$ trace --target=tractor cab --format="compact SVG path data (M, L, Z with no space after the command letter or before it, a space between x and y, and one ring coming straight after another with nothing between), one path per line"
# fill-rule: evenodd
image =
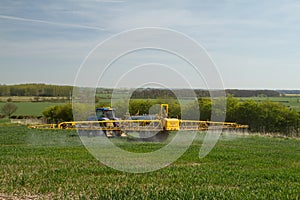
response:
M96 113L97 119L98 121L109 120L116 120L117 118L115 116L115 109L113 108L96 108Z

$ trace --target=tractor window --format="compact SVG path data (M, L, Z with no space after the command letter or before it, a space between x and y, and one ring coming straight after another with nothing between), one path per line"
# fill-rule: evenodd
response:
M112 110L106 112L106 117L110 119L111 119L115 118L114 113Z
M115 118L115 115L114 110L104 110L101 109L97 110L96 114L98 119L104 118L113 119Z
M97 114L96 112L98 120L99 118L103 118L104 116L103 117L103 112L101 110L97 110Z

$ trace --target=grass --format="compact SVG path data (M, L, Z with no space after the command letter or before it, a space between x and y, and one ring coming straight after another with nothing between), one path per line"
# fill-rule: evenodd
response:
M8 118L0 118L0 125L3 124L10 123L10 119Z
M300 198L299 190L300 186L300 139L271 138L256 136L243 136L223 135L211 153L203 159L198 158L199 149L202 143L202 135L200 134L185 154L173 164L163 169L154 172L142 174L133 174L117 171L105 166L92 157L82 145L75 132L69 131L47 130L29 130L23 126L1 126L0 131L0 178L1 182L0 195L7 198L12 196L32 198L85 199L223 199L295 199ZM123 144L124 149L129 149L133 151L145 151L165 145L158 143L128 142L123 139L112 139Z
M35 116L42 116L42 112L48 107L54 106L57 105L64 105L64 103L60 103L44 102L12 102L17 106L17 110L14 114L13 112L13 115ZM0 102L0 108L6 103L4 102Z

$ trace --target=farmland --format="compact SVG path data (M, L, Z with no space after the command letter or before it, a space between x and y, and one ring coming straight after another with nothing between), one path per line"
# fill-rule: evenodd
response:
M274 97L254 97L244 98L240 98L238 99L244 100L253 99L251 100L257 101L261 101L268 100L273 102L277 102L289 107L293 109L296 109L299 113L300 111L300 96L297 96L296 94L292 96L290 96Z
M57 105L63 105L64 103L43 102L42 102L14 102L14 103L17 107L17 111L13 114L19 116L19 115L28 116L42 116L42 112L48 107L54 106ZM5 104L4 102L0 102L0 108Z
M240 135L224 134L209 155L202 159L197 158L203 139L203 134L199 133L187 152L176 162L165 168L154 172L141 174L131 174L114 170L103 165L89 154L74 131L52 130L29 130L23 126L14 126L3 124L0 128L0 153L1 159L0 177L1 181L0 198L6 198L14 196L20 198L72 198L90 199L94 198L103 199L214 199L296 199L300 198L299 194L300 182L300 139L266 137L251 135ZM122 139L115 139L111 141L121 144L120 147L126 150L144 152L154 150L166 144L163 143L154 143L132 142Z
M14 115L36 116L41 116L43 111L45 110L45 108L57 105L61 105L70 101L65 98L62 97L62 102L31 102L32 98L24 97L14 97L15 102L13 102L18 108L15 114ZM283 97L251 97L237 98L243 101L251 99L255 101L261 101L268 100L273 102L277 102L287 106L300 112L300 97L296 96L287 96ZM99 95L96 96L100 98L100 102L104 104L109 104L110 102L109 95L103 94ZM3 101L1 102L0 103L0 108L6 103ZM170 99L165 99L165 103L166 102L170 101ZM6 97L5 99L9 98L10 97ZM163 101L163 99L160 100Z

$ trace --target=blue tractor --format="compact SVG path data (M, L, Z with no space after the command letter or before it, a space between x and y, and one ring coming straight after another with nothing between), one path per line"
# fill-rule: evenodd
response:
M115 117L115 109L113 108L109 108L110 107L106 108L96 108L96 113L97 119L98 121L109 120L117 120L119 119Z
M108 137L119 136L123 137L127 136L124 132L119 129L119 123L117 122L111 122L108 120L119 120L119 118L116 118L115 115L115 110L114 108L106 107L104 108L96 108L96 116L92 116L87 119L89 121L99 121L104 122L102 121L107 121L109 122L100 123L100 126L105 127L110 129L112 130L103 130L104 134Z

